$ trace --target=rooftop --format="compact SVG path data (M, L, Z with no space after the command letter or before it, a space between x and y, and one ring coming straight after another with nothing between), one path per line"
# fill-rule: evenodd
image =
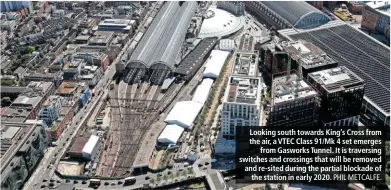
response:
M198 44L196 48L187 55L182 61L177 68L175 72L180 74L185 75L189 74L194 68L198 68L200 66L204 63L204 58L214 46L217 42L217 38L205 38Z
M42 99L42 97L40 96L29 96L21 95L17 97L11 105L11 107L30 107L35 108L39 103Z
M115 32L101 31L97 31L93 34L95 35L89 40L89 44L103 44L101 43L107 44L113 39L114 33Z
M301 63L301 66L307 69L336 63L336 61L334 60L329 56L321 49L313 44L309 42L301 41L287 42L289 41L284 41L279 44L285 52L289 53L290 54L292 59L296 61L300 59Z
M232 76L254 76L254 77L258 76L258 53L257 51L254 53L237 53L236 56L233 68L232 69Z
M8 165L15 155L23 146L26 140L27 140L33 136L31 135L35 130L35 132L39 132L39 128L37 128L38 124L36 123L12 123L2 122L1 129L1 169L2 172Z
M77 36L75 40L86 41L90 39L90 36L88 35L80 35L78 36Z
M317 14L322 16L313 17L309 17L310 19L314 20L319 20L323 17L330 19L329 17L308 3L304 1L262 1L261 3L268 7L269 9L273 11L291 24L293 25L298 24L299 21L304 19L304 18L309 16L312 14Z
M84 147L87 143L89 139L88 137L77 137L72 146L70 152L75 153L82 153L82 151Z
M225 98L227 102L232 102L250 104L255 104L259 103L260 97L260 91L261 89L260 84L261 82L259 78L249 77L236 77L232 76L234 77L230 77L228 87L228 94Z
M35 81L34 81L30 82L27 86L27 88L29 88L33 90L35 92L41 92L48 93L46 92L50 89L54 86L54 83L52 82Z
M331 92L342 91L346 90L345 87L348 88L354 87L357 85L363 85L364 81L344 66L340 66L340 67L329 69L311 73L310 72L309 77L313 79L325 89L326 91Z
M102 21L98 24L101 25L102 25L109 26L107 25L115 26L126 25L124 26L131 24L131 20L129 19L106 19Z
M324 50L330 57L337 61L340 66L344 66L346 67L365 81L366 85L365 95L379 111L385 114L389 114L390 108L390 49L376 40L364 33L340 21L333 22L311 30L293 30L289 29L277 31L285 38L292 40L303 40L310 42Z
M58 100L61 101L62 99L62 97L56 95L52 95L48 97L44 104L44 106L54 106L54 105Z
M30 113L31 113L31 109L29 108L23 108L11 107L7 107L5 111L1 116L1 122L11 122L20 123L25 121Z
M77 89L79 85L79 83L77 82L63 82L60 86L57 92L59 94L73 94Z
M243 27L245 23L245 17L243 16L238 17L225 10L219 9L215 7L212 7L207 10L205 18L202 23L202 24L199 36L200 38L211 37L222 37L230 35L236 32L242 28L244 28Z
M296 74L292 74L288 76L282 76L274 78L272 88L273 105L289 101L315 96L317 95L317 92L303 80L298 80L298 76Z

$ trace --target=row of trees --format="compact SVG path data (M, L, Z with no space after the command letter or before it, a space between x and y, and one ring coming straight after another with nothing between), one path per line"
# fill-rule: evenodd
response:
M175 178L186 177L189 175L193 175L194 173L193 168L190 167L190 168L180 171L174 172L176 173L169 172L166 174L162 176L157 176L156 179L152 178L150 180L151 184L157 183L164 182L170 180L174 180Z

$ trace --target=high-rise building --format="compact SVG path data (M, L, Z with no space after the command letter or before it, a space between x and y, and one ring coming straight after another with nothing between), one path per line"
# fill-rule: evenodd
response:
M313 126L317 124L318 118L319 98L319 94L309 85L296 74L290 74L274 78L271 91L271 96L272 98L270 111L267 123L268 126Z
M256 77L244 77L234 76L229 78L228 85L224 98L221 114L221 131L223 138L230 139L234 139L236 127L245 126L258 126L260 121L261 107L260 108L261 102L262 90L261 79Z
M289 66L288 68L289 57L291 62L290 70L298 70L298 62L300 61L303 77L306 78L308 73L322 70L336 67L339 64L321 49L312 43L304 41L283 41L278 43L270 43L262 46L261 54L265 67L267 71L265 74L269 79L273 75L285 73L289 70Z
M308 76L308 82L317 90L320 95L321 101L321 107L319 111L319 120L321 125L328 126L358 126L359 117L364 95L364 80L359 77L344 66L311 73Z

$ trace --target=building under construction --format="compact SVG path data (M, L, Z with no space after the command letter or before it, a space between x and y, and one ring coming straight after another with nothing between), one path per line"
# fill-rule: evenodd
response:
M336 68L324 70L308 74L308 82L319 92L321 99L321 107L319 111L319 119L321 125L328 126L358 126L360 111L364 95L364 80L359 77L344 66L341 66Z
M267 123L268 126L313 126L317 124L318 118L318 107L320 102L319 95L314 89L303 80L296 74L291 74L287 75L274 78L271 91L272 100L271 105L269 116Z

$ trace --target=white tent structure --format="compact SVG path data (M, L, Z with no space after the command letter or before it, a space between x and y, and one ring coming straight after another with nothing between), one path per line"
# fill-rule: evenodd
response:
M169 113L165 120L166 124L175 124L187 129L192 127L192 125L198 114L201 110L203 106L201 103L192 101L180 101L182 102L177 102Z
M180 126L174 124L172 125L167 125L159 136L157 140L161 143L172 144L176 144L179 139L181 136L184 130L184 128Z
M203 75L204 78L211 78L216 79L219 75L224 64L229 55L229 52L225 51L217 50L213 50L211 53L209 58L206 64L205 69Z
M203 79L202 83L198 86L193 96L192 101L198 102L204 105L208 97L210 91L212 87L214 80L212 79L210 79L206 78L208 79Z

